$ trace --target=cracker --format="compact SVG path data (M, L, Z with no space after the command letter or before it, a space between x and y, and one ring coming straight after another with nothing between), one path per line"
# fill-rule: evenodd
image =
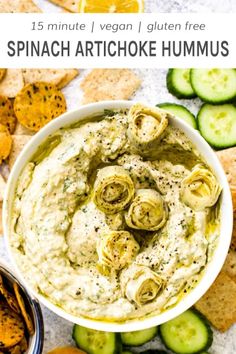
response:
M51 2L61 7L70 12L75 12L75 13L79 12L79 6L80 0L48 0Z
M230 248L234 251L236 252L236 211L234 214L233 228L233 232L232 235L231 244Z
M0 306L0 350L15 346L17 344L21 341L24 336L24 324L20 316L11 310L4 301L1 301Z
M236 147L232 147L234 148L231 148L220 151L217 152L217 155L221 162L226 174L228 181L230 185L232 195L233 205L234 210L236 210Z
M26 12L31 13L36 12L34 13L42 12L36 4L31 0L13 0L9 1L5 0L0 0L0 13L13 13Z
M3 79L0 83L0 95L5 96L10 98L14 98L17 94L24 86L23 76L22 71L21 69L8 69Z
M0 69L0 82L2 80L6 73L6 69Z
M16 124L16 118L14 112L12 101L8 98L4 96L0 96L0 124L2 124L6 126L12 135L13 131L14 132Z
M63 88L78 75L79 71L75 69L23 69L23 75L25 83L25 84L38 82L41 81L46 81L49 83L53 84L59 88Z
M4 179L0 173L0 202L4 201L3 200L6 188L6 183Z
M224 266L223 265L223 270L230 278L236 282L236 252L235 252L232 250L230 250L226 259Z
M236 322L236 284L226 273L222 271L219 275L216 280L207 292L195 305L196 309L202 313L212 324L215 327L219 330L223 332L230 328L232 324Z
M34 333L34 328L32 320L26 309L25 303L23 298L21 295L19 287L17 283L14 283L13 286L15 295L23 317L28 331L29 335L33 335Z
M31 136L27 135L13 135L12 138L13 139L12 148L9 158L9 166L11 170L17 158L24 147L28 142L31 138Z
M33 84L27 84L18 94L15 100L14 105L14 110L17 118L20 123L27 128L34 131L38 131L39 130L53 119L63 114L66 110L66 103L65 98L62 92L55 86L49 83L43 82L36 82Z
M140 86L141 82L134 72L128 69L94 69L84 79L81 84L81 88L83 89L84 93L83 103L87 103L100 101L105 100L110 100L129 99Z
M1 124L0 125L0 163L1 165L2 161L6 159L9 155L11 150L12 144L12 138L7 127Z

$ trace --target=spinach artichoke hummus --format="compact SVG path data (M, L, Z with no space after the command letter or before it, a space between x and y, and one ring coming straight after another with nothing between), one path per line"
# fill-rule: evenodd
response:
M106 111L98 117L89 118L75 125L61 129L47 139L24 169L19 179L15 196L11 221L11 246L18 264L26 279L36 291L70 314L98 320L125 321L155 315L174 305L195 287L212 255L219 235L219 199L221 188L214 174L184 133L170 124L168 113L157 108L150 108L136 103L128 110Z

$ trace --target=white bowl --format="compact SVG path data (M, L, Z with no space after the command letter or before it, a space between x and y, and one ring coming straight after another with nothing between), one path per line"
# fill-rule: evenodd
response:
M214 281L221 269L226 258L230 243L232 233L233 215L231 194L225 174L221 165L215 153L197 131L192 128L182 120L177 118L171 118L170 120L173 125L181 129L193 143L212 169L217 177L219 182L223 188L221 199L221 224L220 235L218 243L211 261L206 267L204 274L202 278L194 289L173 307L160 314L151 317L129 321L124 323L99 321L74 316L53 304L44 297L35 292L28 284L17 264L12 253L9 240L10 236L9 229L12 205L14 193L18 178L26 164L32 157L38 148L47 137L55 132L60 128L70 125L84 118L104 111L104 109L119 109L130 108L133 102L127 101L105 101L98 103L90 104L64 114L51 122L32 138L22 151L13 167L8 183L3 209L3 218L5 239L8 251L18 277L28 290L44 304L48 308L58 315L69 321L91 328L105 331L120 332L140 330L161 324L177 316L189 308L201 298Z

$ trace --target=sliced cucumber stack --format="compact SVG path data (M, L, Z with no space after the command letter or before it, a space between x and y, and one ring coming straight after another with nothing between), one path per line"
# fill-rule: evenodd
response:
M171 103L170 103L166 102L168 103L163 103L156 105L160 108L167 111L168 112L173 115L182 119L195 129L197 129L197 122L194 115L185 107L179 104Z
M197 117L199 129L202 135L209 144L216 148L225 148L230 147L236 145L236 107L231 104L227 104L216 106L208 104L203 104L199 112Z
M192 87L196 94L204 101L208 103L216 104L220 104L234 101L236 98L236 69L231 69L216 68L214 69L191 69L190 74L190 78Z
M121 333L121 340L124 345L129 346L137 346L142 345L151 340L157 335L158 328L157 327L153 327L148 329L138 331Z
M212 331L210 327L206 321L201 315L194 311L188 310L176 318L165 323L160 326L160 334L163 342L167 348L178 354L190 354L199 353L206 350L211 346L213 339L213 335Z
M75 341L77 346L85 351L89 354L121 354L122 347L120 339L120 335L116 333L99 331L94 330L77 325L74 325L73 332L73 338Z
M177 69L169 69L168 73L167 74L167 86L168 90L170 93L178 98L183 99L188 99L196 97L196 94L193 89L191 85L190 78L190 69L179 69L175 68Z

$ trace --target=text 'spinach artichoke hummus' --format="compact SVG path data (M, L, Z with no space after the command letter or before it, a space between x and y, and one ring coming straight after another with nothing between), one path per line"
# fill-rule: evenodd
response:
M219 232L219 197L221 189L213 173L185 135L179 130L168 124L168 114L156 108L150 108L137 104L127 111L105 111L104 116L85 121L72 127L59 130L54 136L49 138L25 168L19 180L14 203L11 245L20 268L36 291L71 314L96 319L106 319L112 321L128 320L159 313L176 303L195 287L213 251Z

